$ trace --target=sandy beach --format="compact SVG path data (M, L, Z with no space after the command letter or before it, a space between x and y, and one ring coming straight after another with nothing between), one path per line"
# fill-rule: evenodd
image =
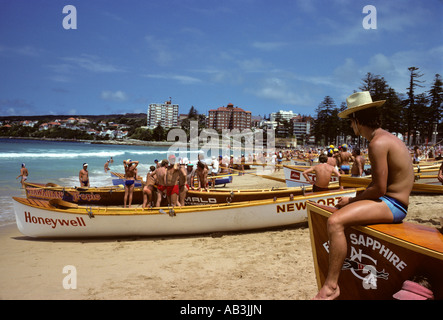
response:
M172 237L142 237L111 239L52 240L39 240L23 236L14 225L0 227L0 299L118 299L221 300L240 299L301 300L313 298L317 291L307 222L294 227L260 231ZM418 223L440 228L439 219L443 211L443 196L412 195L407 221ZM230 188L263 188L285 186L283 183L247 174L236 178ZM77 289L64 289L63 279L73 273L62 273L65 266L75 266L77 278ZM283 178L283 169L275 175Z

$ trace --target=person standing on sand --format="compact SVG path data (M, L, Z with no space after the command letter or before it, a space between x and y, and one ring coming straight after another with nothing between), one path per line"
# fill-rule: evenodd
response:
M353 164L351 168L351 172L350 172L352 177L360 177L363 175L364 169L365 161L364 157L361 156L361 152L359 148L357 148L353 150L352 154L354 158L354 160Z
M137 175L137 167L139 163L139 161L132 161L129 159L123 161L125 172L125 183L124 208L126 208L126 203L128 203L128 207L130 208L132 203L133 193L135 182Z
M349 164L353 159L351 153L347 151L347 145L345 144L341 146L341 151L339 151L340 165L340 171L345 174L349 174L350 169L350 165Z
M344 230L349 226L383 223L400 223L406 216L409 203L409 198L414 181L414 174L412 162L408 149L402 141L395 136L381 128L377 107L383 105L385 100L373 102L370 93L368 91L355 93L347 98L347 109L339 113L339 117L350 119L352 127L356 135L360 135L369 141L369 158L372 169L372 180L366 190L353 198L347 197L341 198L337 205L338 209L328 219L327 225L330 244L328 274L322 287L313 299L332 300L340 296L340 289L338 285L338 281L344 260L347 254L347 242Z
M340 174L336 167L332 166L327 163L328 157L323 154L319 156L319 160L320 164L309 168L304 171L303 175L307 181L313 185L313 192L328 191L329 189L328 187L332 174L334 174L340 178ZM315 172L315 181L310 179L308 173L312 173L310 172Z
M160 207L164 192L165 194L166 192L166 167L167 167L169 163L167 159L163 159L165 160L162 160L159 166L158 165L156 169L157 183L157 198L156 207Z
M87 163L83 163L83 167L79 172L79 177L80 187L89 187L90 185L89 180L88 165Z
M26 181L29 174L28 170L25 165L25 163L23 163L21 164L20 175L16 177L17 180L20 176L21 177L21 181L20 182L23 188L25 187L24 182Z
M168 203L168 205L172 206L172 210L169 215L176 215L173 211L175 206L179 205L178 201L179 197L179 191L180 191L178 183L179 178L180 174L180 168L179 163L176 163L176 158L173 154L168 157L169 165L166 169L166 192Z
M150 166L150 172L147 173L146 182L146 183L143 188L143 203L142 208L145 209L147 205L151 206L152 197L154 189L154 185L156 184L156 167L154 166Z

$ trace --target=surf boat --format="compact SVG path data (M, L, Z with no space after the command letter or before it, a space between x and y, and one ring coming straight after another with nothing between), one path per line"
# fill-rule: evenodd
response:
M340 275L338 285L340 289L340 295L337 299L392 300L394 294L400 291L407 281L412 281L418 279L426 279L432 288L434 299L439 300L443 299L443 234L434 228L407 222L403 222L399 224L380 224L347 228L345 232L348 246L347 253ZM318 289L324 284L328 270L329 246L327 228L327 219L336 209L311 202L307 203L309 229Z
M63 187L53 183L46 184L26 182L26 195L28 199L45 200L58 199L78 204L89 205L99 205L104 206L123 205L124 199L124 188L116 186L106 187L96 187L84 188L76 187ZM236 190L230 189L209 189L208 193L207 191L188 190L185 199L185 205L200 205L230 203L236 202L262 200L286 197L291 197L304 195L312 191L312 186L307 187L279 188L257 189L240 189ZM133 198L132 204L139 204L143 203L143 192L141 187L134 187ZM167 206L167 200L165 195L161 202L161 206ZM330 191L337 191L340 187L337 185L330 187ZM157 195L155 191L152 201L155 203Z
M24 235L32 237L90 237L149 236L195 234L246 230L278 227L291 225L306 221L307 217L306 204L307 200L330 205L335 205L341 197L356 195L357 189L320 193L313 193L309 195L256 201L250 201L200 206L191 206L177 207L173 210L165 207L161 208L144 208L139 207L129 208L81 206L58 199L48 200L38 200L13 197L17 227Z
M357 177L343 176L343 174L340 178L340 185L346 188L353 187L357 188L361 187L366 188L372 180L370 178L362 177ZM412 189L412 193L419 194L443 194L443 185L438 185L427 183L419 183L415 182Z

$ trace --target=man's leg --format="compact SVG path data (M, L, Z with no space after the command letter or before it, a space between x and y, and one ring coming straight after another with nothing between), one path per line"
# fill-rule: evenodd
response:
M375 201L371 200L363 200L357 202L351 203L340 209L331 215L328 220L328 233L330 242L329 253L329 267L327 276L324 284L315 298L316 299L334 299L338 297L340 293L338 285L338 281L342 266L347 253L347 242L344 231L348 227L358 225L362 225L378 223L393 223L393 214L385 203L380 200Z

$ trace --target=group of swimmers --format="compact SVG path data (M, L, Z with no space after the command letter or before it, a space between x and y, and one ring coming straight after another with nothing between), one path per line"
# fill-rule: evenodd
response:
M165 159L161 161L155 160L155 165L150 166L150 170L147 174L145 182L143 184L143 207L152 206L154 195L156 195L155 203L155 207L160 207L162 199L165 195L168 201L168 205L172 210L174 214L173 208L177 206L184 206L187 192L191 189L202 190L208 191L208 180L209 168L204 162L198 161L195 167L187 158L177 160L174 155L169 155L168 159ZM125 189L124 208L127 202L129 206L131 206L134 187L134 181L137 176L137 169L138 161L124 160L125 172ZM194 184L194 178L197 178L197 188ZM210 166L213 168L216 166L213 162ZM211 175L213 174L211 169Z

